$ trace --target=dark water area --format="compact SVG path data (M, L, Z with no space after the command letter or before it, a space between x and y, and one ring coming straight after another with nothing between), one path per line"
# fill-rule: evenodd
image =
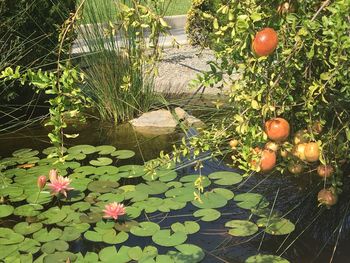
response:
M317 208L317 193L322 187L322 181L310 175L303 175L297 178L276 174L271 175L255 175L245 179L241 184L226 188L233 191L235 195L247 192L259 193L267 198L274 211L278 211L296 225L296 230L289 235L278 236L264 235L263 232L253 238L241 238L230 236L224 226L225 222L235 219L248 219L250 215L247 210L241 209L231 199L225 207L220 209L222 215L219 220L211 222L201 222L201 229L199 233L189 236L186 242L202 247L206 253L206 257L202 262L208 263L223 262L242 262L250 256L258 253L280 255L294 263L324 263L329 262L344 263L350 262L350 190L345 187L338 204L330 209ZM96 121L92 121L76 129L80 134L78 138L66 141L66 147L80 144L101 145L112 145L121 150L132 150L137 153L134 157L119 164L140 164L158 156L161 150L168 151L172 150L172 144L177 142L185 134L181 132L165 135L144 135L137 133L127 124L116 126ZM10 156L13 151L22 148L31 148L37 150L42 150L50 146L47 136L48 130L42 126L22 129L18 132L0 135L0 156L5 157ZM195 220L192 214L195 209L194 205L190 204L179 212L174 210L166 214L157 212L147 215L164 228L168 228L176 221ZM98 251L104 246L87 241L76 241L71 244L72 252ZM236 171L217 161L212 160L204 162L203 176L219 170ZM151 238L142 238L130 235L129 240L124 245L145 247L151 243ZM179 176L197 173L193 167L189 166L178 170ZM170 249L159 247L159 254L165 253ZM344 185L350 185L350 178L344 177ZM333 250L336 246L335 252L332 259ZM143 221L145 217L137 220Z

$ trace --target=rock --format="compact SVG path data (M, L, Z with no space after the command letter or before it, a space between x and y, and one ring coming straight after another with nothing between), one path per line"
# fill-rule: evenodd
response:
M189 116L189 115L186 111L179 107L176 107L174 110L179 120L184 120L188 118Z
M134 127L138 131L143 133L152 134L165 134L174 132L176 127L178 123L172 114L167 110L162 109L153 111L142 114L140 117L132 120L130 122Z
M185 122L184 120L186 126L191 127L197 128L205 126L204 122L203 122L199 119L191 115L189 115L185 120Z

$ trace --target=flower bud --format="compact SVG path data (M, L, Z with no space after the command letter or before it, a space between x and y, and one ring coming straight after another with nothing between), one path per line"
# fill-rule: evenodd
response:
M47 176L39 176L37 180L37 185L40 190L40 191L45 187L47 178L45 177Z

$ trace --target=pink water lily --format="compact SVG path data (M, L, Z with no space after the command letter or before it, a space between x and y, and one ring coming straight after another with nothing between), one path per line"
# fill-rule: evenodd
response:
M104 214L103 218L112 218L116 220L118 219L118 217L123 215L126 213L124 205L116 202L112 202L114 203L107 204L105 207L105 210L103 210Z
M48 186L51 190L51 194L54 195L56 195L60 193L67 197L67 191L73 190L75 188L69 187L70 182L71 184L71 179L63 177L58 175L57 170L53 169L49 171L50 184L48 184Z

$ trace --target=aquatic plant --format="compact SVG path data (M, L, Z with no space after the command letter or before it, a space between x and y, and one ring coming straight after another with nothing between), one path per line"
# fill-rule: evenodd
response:
M255 239L262 235L272 236L290 234L294 229L294 224L270 206L268 200L258 193L240 193L238 185L242 183L243 177L236 172L226 171L217 171L202 177L203 193L200 200L195 200L193 193L196 189L194 183L199 178L197 174L178 175L172 163L169 168L163 167L156 169L153 179L145 171L143 165L115 165L122 159L132 158L134 152L126 150L118 150L108 145L97 146L85 145L78 145L66 149L67 159L65 163L56 162L55 158L46 158L54 148L47 148L41 152L30 149L21 149L14 152L11 157L1 159L0 164L6 184L1 183L0 194L3 200L0 206L0 219L3 226L0 230L0 260L10 262L17 258L30 262L65 262L68 258L72 262L100 261L105 262L128 262L134 260L141 262L166 260L170 262L200 262L206 255L205 247L198 237L205 234L209 226L205 223L212 222L221 227L214 230L218 233L213 241L219 243L228 238ZM35 203L38 176L51 173L51 177L59 176L52 169L71 181L70 185L74 190L67 191L67 198L61 198L59 202L46 190L50 188L49 184L44 187ZM253 262L254 258L273 259L277 262L289 262L277 256L257 255L246 261ZM74 250L75 245L85 243L89 244L87 254ZM102 219L107 215L118 221ZM35 164L26 168L23 164Z
M74 188L68 186L71 184L71 179L63 177L64 176L59 176L57 170L53 169L49 171L49 178L50 182L48 185L48 186L51 190L51 194L53 195L57 195L60 193L67 197L67 191L74 190Z

